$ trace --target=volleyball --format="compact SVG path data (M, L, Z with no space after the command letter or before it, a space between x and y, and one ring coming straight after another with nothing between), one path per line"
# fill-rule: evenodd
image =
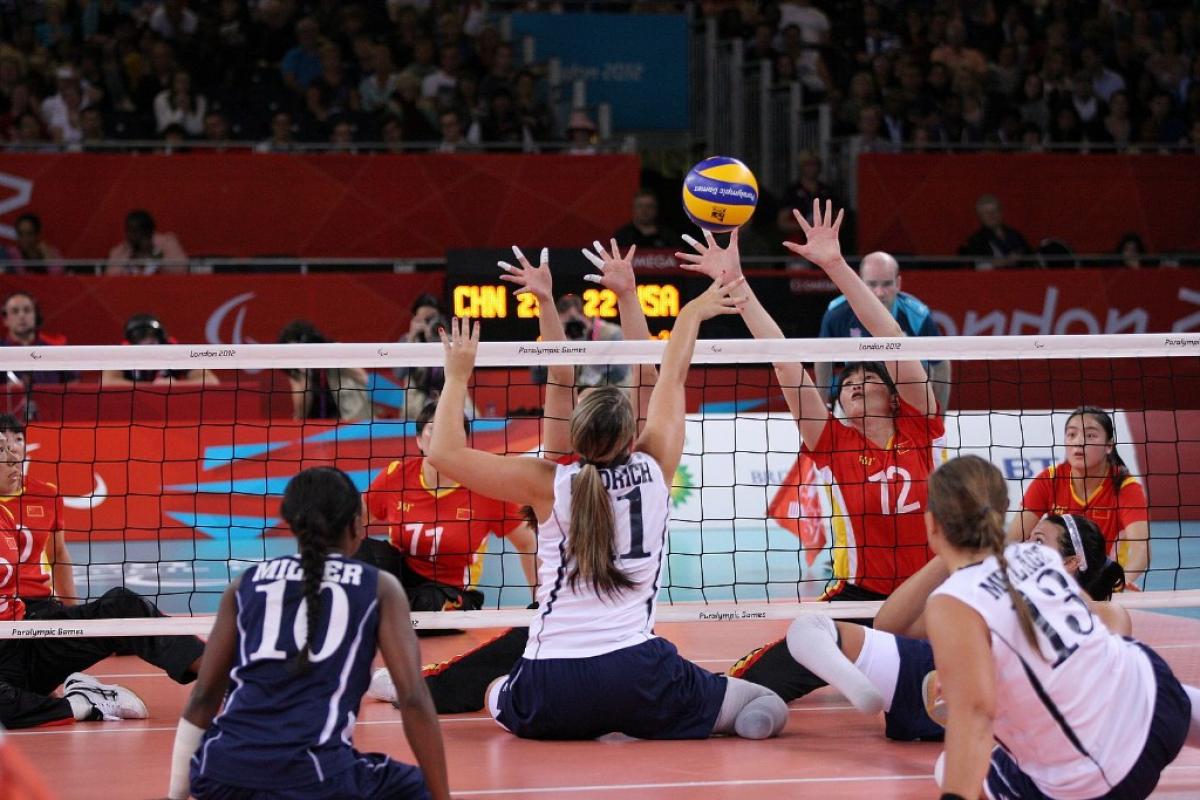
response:
M717 156L705 159L694 166L685 178L682 192L683 204L687 216L700 228L714 232L729 232L749 221L754 212L758 199L758 186L754 174L742 161L728 157Z

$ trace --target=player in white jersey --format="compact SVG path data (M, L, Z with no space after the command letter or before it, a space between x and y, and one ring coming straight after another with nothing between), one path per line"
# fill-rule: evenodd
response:
M669 482L680 460L684 438L685 382L700 323L718 314L738 312L731 286L719 281L681 310L665 352L660 377L650 397L646 426L639 437L635 413L625 393L616 387L599 387L581 398L571 416L571 442L578 461L567 466L532 457L505 457L469 448L460 427L435 422L430 456L439 470L471 489L502 500L530 503L539 523L539 613L531 627L526 652L508 676L497 680L488 693L489 709L501 725L522 738L587 739L616 731L640 738L703 738L715 733L733 733L748 738L766 738L779 732L788 717L784 702L767 689L707 672L680 657L674 646L654 635L653 627L669 517ZM446 379L437 414L449 418L461 412L478 342L478 326L467 330L455 319L450 337L443 336L446 352Z
M1033 542L1005 545L1004 512L1008 501L1006 484L998 468L977 456L953 459L931 475L926 520L930 547L944 562L951 575L931 594L924 613L948 713L941 784L944 798L978 798L982 789L993 800L1053 797L1062 800L1147 797L1187 739L1196 692L1184 688L1163 661L1150 648L1110 632L1055 550Z

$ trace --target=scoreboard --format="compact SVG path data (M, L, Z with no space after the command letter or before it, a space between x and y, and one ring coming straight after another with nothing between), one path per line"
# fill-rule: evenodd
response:
M500 280L498 261L514 262L511 250L454 250L447 254L446 305L452 315L483 321L482 336L487 341L532 341L538 337L538 301L530 294L515 295L518 286ZM657 267L663 263L675 263L666 252L639 252L634 264L640 301L652 334L666 338L681 308L712 284L708 277L680 269ZM827 303L836 293L826 279L798 279L782 271L749 275L760 299L789 336L816 336ZM586 315L619 323L617 296L610 290L582 278L599 271L576 249L551 249L549 259L556 297L574 293L581 298ZM727 314L704 323L702 338L742 338L750 336L739 316ZM536 258L541 248L522 247L526 255Z

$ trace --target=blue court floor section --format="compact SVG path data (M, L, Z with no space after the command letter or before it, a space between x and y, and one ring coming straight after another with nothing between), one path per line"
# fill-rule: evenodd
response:
M819 596L830 577L829 549L818 553L810 566L794 535L762 519L674 525L670 537L670 552L661 580L660 602L792 601ZM288 537L262 537L262 529L248 525L205 529L213 539L71 543L79 589L94 598L113 586L123 585L155 600L167 614L213 613L228 582L255 562L295 552L295 541ZM1145 583L1147 590L1200 589L1200 521L1152 523L1152 566ZM524 607L531 599L518 558L506 541L492 538L479 583L487 599L487 607ZM1200 619L1200 608L1183 608L1174 612Z

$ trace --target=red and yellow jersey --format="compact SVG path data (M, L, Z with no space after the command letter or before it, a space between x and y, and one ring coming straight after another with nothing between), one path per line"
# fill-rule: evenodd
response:
M53 537L62 526L63 504L57 487L53 484L33 478L25 477L23 491L18 495L0 497L0 505L8 510L16 522L20 543L19 566L16 578L16 593L27 598L43 598L52 596Z
M24 618L24 604L17 594L17 571L19 567L21 546L20 538L15 519L7 507L0 506L0 620L20 620Z
M893 438L882 449L859 432L830 416L814 449L804 449L820 472L830 492L833 568L833 578L882 594L890 594L900 583L920 569L930 559L924 522L928 490L927 481L934 468L933 442L944 435L944 424L939 416L929 417L900 399Z
M506 504L472 492L461 486L436 490L427 487L422 474L422 458L411 458L403 461L393 461L379 474L368 490L367 503L371 520L388 524L390 542L399 550L412 570L432 581L465 589L476 583L489 533L505 536L520 523Z
M1097 525L1104 537L1111 555L1119 534L1131 524L1148 520L1147 499L1143 487L1135 477L1128 476L1123 479L1118 492L1108 477L1086 498L1081 498L1075 490L1072 480L1072 469L1070 463L1064 462L1044 470L1033 479L1023 495L1023 510L1039 514L1077 514L1087 517Z

